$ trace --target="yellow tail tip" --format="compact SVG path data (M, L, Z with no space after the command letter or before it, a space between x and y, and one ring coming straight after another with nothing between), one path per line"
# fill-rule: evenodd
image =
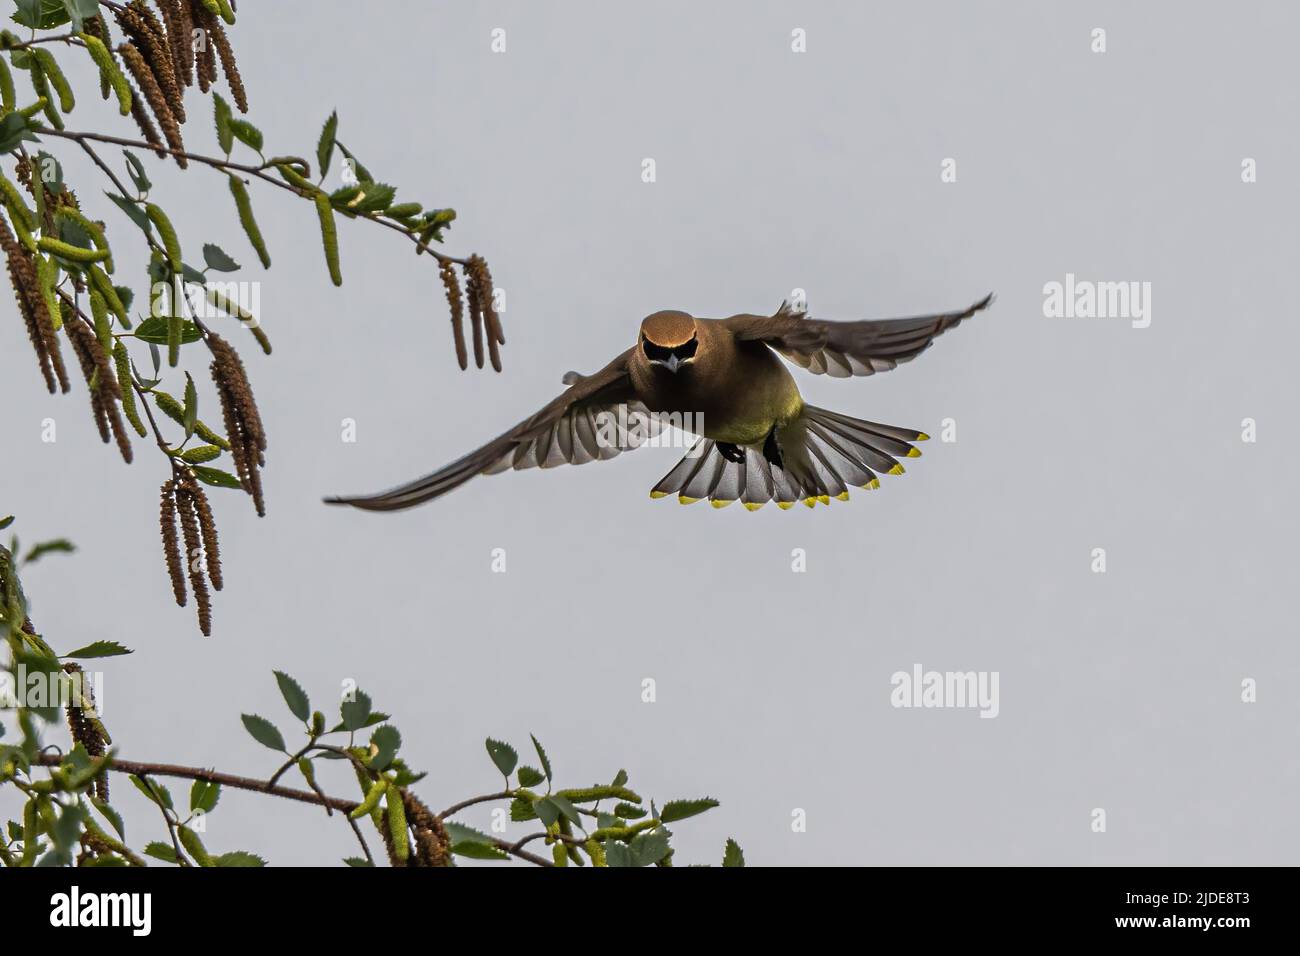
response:
M905 471L902 465L897 463L889 470L888 474L895 476L901 475L905 473Z
M680 504L687 505L695 503L700 499L688 497L683 495L679 495L678 500Z
M846 501L850 500L850 496L848 490L842 492L835 496L836 500L842 501Z
M761 509L766 502L744 502L743 504L747 510L752 512Z
M720 499L712 499L710 503L713 508L718 509L724 508L734 503L735 499L726 500Z
M787 510L791 508L796 503L792 501L777 501L777 506L782 510Z
M822 504L829 506L830 500L829 495L820 495L815 499Z
M914 440L921 441L925 441L930 440L931 436L925 433L918 433L917 438Z
M649 494L651 499L659 499L667 496L668 493L656 490L651 490Z
M812 497L802 499L802 503L806 506L810 508L815 507L816 499Z

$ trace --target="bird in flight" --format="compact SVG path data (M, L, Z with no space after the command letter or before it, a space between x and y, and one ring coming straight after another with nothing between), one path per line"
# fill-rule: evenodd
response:
M685 457L650 491L654 499L676 493L683 504L706 499L719 508L738 500L752 511L773 500L782 508L848 499L849 487L878 488L878 474L902 475L900 459L921 456L913 443L930 437L916 430L862 420L807 404L782 358L811 372L836 377L864 376L889 370L920 355L938 335L988 307L992 294L961 311L908 318L838 322L812 319L785 303L774 315L739 314L725 319L696 318L682 311L659 311L642 320L637 344L591 375L566 374L567 390L535 414L487 444L431 474L375 495L329 498L325 501L375 511L400 511L440 497L479 474L605 460L645 443L650 433L627 422L697 422L698 438Z

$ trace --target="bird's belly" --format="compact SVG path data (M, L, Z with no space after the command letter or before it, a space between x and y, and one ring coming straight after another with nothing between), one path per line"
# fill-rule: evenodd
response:
M802 409L802 400L793 379L787 376L768 378L738 387L718 389L702 387L704 383L684 382L665 383L665 388L647 390L642 399L653 412L680 413L686 429L710 439L739 445L762 444L775 425L797 418Z

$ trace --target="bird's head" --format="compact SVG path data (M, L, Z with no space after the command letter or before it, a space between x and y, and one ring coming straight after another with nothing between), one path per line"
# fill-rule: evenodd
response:
M674 374L682 367L694 362L698 346L697 330L694 318L685 312L668 310L655 313L643 319L640 331L640 349L644 357L650 364L662 367Z

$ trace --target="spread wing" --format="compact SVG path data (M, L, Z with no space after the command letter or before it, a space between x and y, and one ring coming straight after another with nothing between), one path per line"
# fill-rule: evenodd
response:
M962 311L908 318L838 322L810 319L785 304L773 316L739 315L724 320L739 341L762 341L792 362L817 374L825 373L833 377L863 376L893 369L900 363L913 359L928 347L937 336L988 306L994 298L991 294Z
M375 495L328 498L326 503L346 504L366 510L383 511L401 510L432 500L456 488L478 474L492 474L512 468L549 467L567 463L578 464L611 458L643 443L649 435L648 427L627 427L637 413L648 414L644 406L635 400L626 365L631 349L592 376L565 376L570 387L536 414L485 445L427 476ZM627 406L627 414L619 417L619 405Z

